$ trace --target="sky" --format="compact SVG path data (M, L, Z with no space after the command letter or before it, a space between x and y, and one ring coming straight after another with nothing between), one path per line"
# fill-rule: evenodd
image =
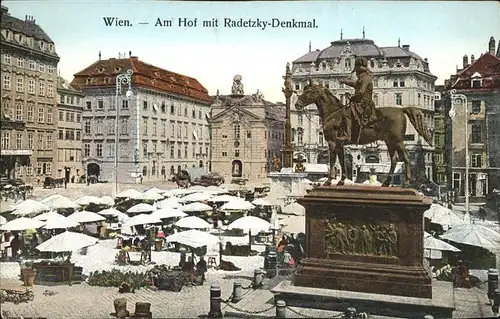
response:
M218 89L222 95L230 93L234 75L242 74L246 94L256 93L257 89L264 94L265 99L273 102L284 101L282 90L286 62L292 62L309 51L309 40L313 50L327 48L331 41L339 40L342 28L344 39L361 38L364 26L366 38L373 40L378 47L397 46L399 37L401 44L410 44L410 50L424 58L428 58L431 72L438 77L435 84L441 84L461 65L464 54L478 56L487 51L490 37L500 40L500 4L495 1L473 1L469 2L437 1L343 1L244 2L124 1L16 0L2 2L2 6L7 6L11 15L22 19L30 14L55 43L57 52L61 59L58 67L61 75L71 82L74 74L98 60L99 50L103 59L118 58L120 52L128 55L129 51L143 61L171 71L194 77L214 95ZM225 18L234 20L245 19L316 20L317 28L225 28L223 24ZM131 27L110 27L105 25L103 17L113 17L130 20ZM179 19L197 19L197 25L193 27L178 26ZM202 27L203 20L219 19L219 27ZM174 21L171 27L154 26L158 19Z

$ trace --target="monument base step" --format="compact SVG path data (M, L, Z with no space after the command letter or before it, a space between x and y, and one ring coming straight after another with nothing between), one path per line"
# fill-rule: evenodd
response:
M454 292L452 283L440 281L432 281L432 298L419 298L369 293L294 286L290 280L284 280L270 291L275 294L275 299L285 301L288 306L293 307L310 308L344 312L350 307L355 308L358 313L365 312L370 315L404 318L422 318L426 315L432 315L435 319L440 318L451 318L455 307Z

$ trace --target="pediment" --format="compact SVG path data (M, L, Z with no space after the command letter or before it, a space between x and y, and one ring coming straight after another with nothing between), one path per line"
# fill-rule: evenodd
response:
M244 109L244 108L238 106L234 106L229 108L218 114L212 118L212 122L223 120L228 120L232 123L236 123L240 122L245 125L250 121L260 120L260 118L253 113Z

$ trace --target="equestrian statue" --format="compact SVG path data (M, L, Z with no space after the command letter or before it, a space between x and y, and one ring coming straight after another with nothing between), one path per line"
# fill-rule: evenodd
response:
M309 83L298 98L295 104L297 110L303 110L307 105L315 104L323 123L323 131L324 137L328 144L330 157L330 166L328 178L324 185L329 186L335 177L334 170L335 163L338 155L342 173L341 178L337 185L343 185L347 177L344 159L344 145L356 144L361 145L369 144L381 140L386 143L391 160L390 172L382 186L390 186L397 161L397 156L404 162L405 172L403 187L409 187L411 182L411 170L409 156L404 144L404 137L406 129L406 115L418 133L430 146L432 142L424 123L423 114L419 109L412 107L386 107L376 108L372 99L373 85L371 73L367 66L366 59L358 57L355 62L356 81L342 79L341 83L352 87L356 90L347 105L343 105L340 100L331 93L329 89L321 85Z

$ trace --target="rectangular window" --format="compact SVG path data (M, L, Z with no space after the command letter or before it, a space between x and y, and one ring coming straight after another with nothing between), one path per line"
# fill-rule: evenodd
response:
M52 137L52 133L47 133L46 136L46 149L52 149L53 145Z
M44 73L45 71L45 65L41 63L39 65L39 72L40 72Z
M81 131L77 130L76 133L76 140L79 141L81 140Z
M483 143L482 125L481 121L475 121L472 123L471 132L471 143Z
M175 151L175 147L176 146L172 145L170 147L170 158L174 158Z
M478 168L480 168L482 165L482 154L476 153L471 155L471 167Z
M38 138L38 149L43 150L45 149L44 140L44 133L40 131L39 130L37 134Z
M45 83L43 82L39 82L39 89L38 94L41 96L45 96Z
M33 166L31 163L28 167L27 165L27 176L33 176Z
M129 107L128 101L129 100L125 99L123 100L122 101L122 109L128 109Z
M64 138L64 130L60 129L59 131L58 129L58 138L59 140L63 140Z
M50 162L46 162L45 165L45 174L51 174L52 172L52 163Z
M148 118L144 117L143 118L143 135L147 135L148 133Z
M29 69L34 70L35 70L36 66L36 65L35 61L31 60L29 62Z
M405 87L405 81L404 80L400 80L399 83L399 87Z
M16 80L16 91L19 92L24 92L24 79L19 77Z
M58 118L60 122L64 121L64 113L65 115L64 111L59 111L58 114Z
M22 149L22 146L23 134L18 132L16 135L16 149Z
M90 144L85 143L84 146L84 157L89 157L90 155Z
M104 105L103 100L104 99L100 98L98 100L98 109L104 109Z
M222 152L222 157L227 157L227 152Z
M28 149L33 150L34 142L34 133L32 132L28 132L27 138L28 144Z
M4 74L3 77L3 89L8 90L12 89L11 88L10 74Z
M4 57L4 63L8 65L12 64L11 63L11 55L7 54L5 54Z
M17 61L17 67L24 68L24 60L23 58L19 58L18 56Z
M86 108L87 110L91 110L92 108L92 102L90 101L86 101Z
M125 135L129 134L128 133L128 119L121 119L121 130L120 134Z
M70 112L67 111L66 114L66 122L70 122Z
M396 93L395 95L396 105L402 105L402 94L400 93Z
M98 157L102 157L103 151L103 145L101 143L97 143L96 146L96 156Z
M373 97L374 105L377 106L378 106L379 103L378 98L378 94L374 94Z
M47 96L49 97L53 97L54 95L54 89L53 84L49 83L47 86Z
M69 121L70 122L75 122L75 114L74 112L70 112Z
M28 82L28 93L31 94L35 94L35 80L31 79L29 79Z
M47 111L47 122L48 124L52 124L53 123L52 108L48 108Z
M91 130L91 125L90 121L85 121L84 124L84 134L90 134Z
M3 149L10 149L10 132L2 132L2 136L1 147Z
M23 104L21 103L17 103L16 106L16 120L19 121L23 121Z
M153 121L153 128L152 126L153 131L152 133L153 135L157 135L157 122L154 118Z
M77 123L81 123L81 115L82 114L78 113L76 115L76 121Z
M44 109L43 107L39 107L38 110L38 121L39 123L43 123L44 121Z
M473 100L472 103L472 108L471 113L474 114L479 114L481 110L481 101L479 100Z

